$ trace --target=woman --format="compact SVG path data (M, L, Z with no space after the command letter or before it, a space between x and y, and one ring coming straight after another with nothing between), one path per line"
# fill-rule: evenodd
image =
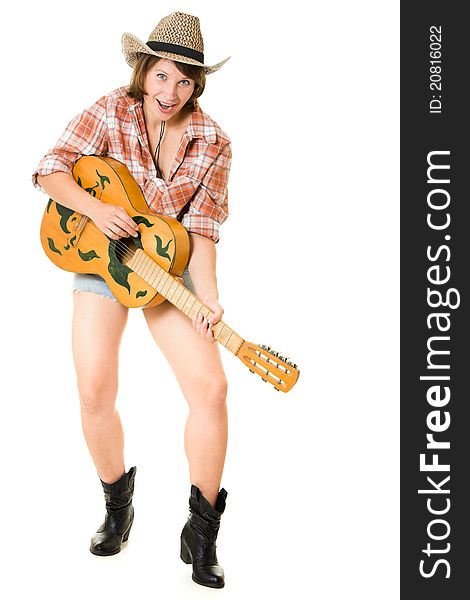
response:
M231 155L230 140L214 121L199 108L197 100L204 90L206 75L219 69L228 59L214 66L204 65L203 42L197 17L177 12L161 20L145 44L131 34L123 34L123 53L133 72L130 86L120 88L104 96L72 121L53 149L42 159L33 177L34 184L61 204L89 217L104 234L113 239L136 235L137 226L123 208L103 203L79 187L71 173L72 165L83 155L107 155L125 163L142 190L150 209L176 218L188 229L192 251L183 281L213 311L209 319L200 316L192 322L169 302L143 311L152 335L172 367L189 407L184 439L190 474L190 514L181 534L181 559L193 565L193 581L211 587L224 587L224 573L217 561L215 543L227 493L220 485L227 445L226 379L211 328L222 316L223 310L218 300L215 244L218 240L219 225L227 218L227 184ZM74 278L73 353L77 375L84 435L104 490L106 505L106 519L91 540L90 552L99 555L116 554L128 538L134 515L132 500L136 468L125 471L122 424L116 408L119 345L129 310L117 302L104 280L96 275L77 274Z

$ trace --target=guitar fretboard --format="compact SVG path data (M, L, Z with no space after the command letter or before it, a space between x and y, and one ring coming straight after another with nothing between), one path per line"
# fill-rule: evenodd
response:
M173 276L167 272L142 250L138 248L132 258L126 263L138 276L191 319L201 314L205 317L211 314L211 310L206 306L189 290ZM214 339L235 355L239 352L244 340L221 320L212 327Z

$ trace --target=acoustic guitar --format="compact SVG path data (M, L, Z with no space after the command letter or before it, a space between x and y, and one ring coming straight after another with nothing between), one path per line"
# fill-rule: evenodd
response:
M166 300L170 302L191 319L200 313L205 317L211 314L211 310L183 285L181 277L188 262L190 245L188 232L180 222L173 218L150 211L140 188L125 165L110 157L83 156L75 163L72 174L78 185L103 202L123 207L138 226L138 236L113 240L100 231L92 220L50 199L45 209L40 232L41 242L46 254L54 264L62 269L77 273L90 273L99 275L104 279L119 302L130 308L154 307ZM248 368L279 391L288 392L295 384L299 375L299 368L289 360L265 345L257 345L243 339L224 322L220 321L211 327L215 340L240 359Z

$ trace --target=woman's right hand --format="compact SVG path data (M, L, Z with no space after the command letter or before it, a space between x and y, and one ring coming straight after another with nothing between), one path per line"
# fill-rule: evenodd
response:
M138 226L127 213L124 208L116 205L110 205L98 200L89 210L87 216L89 216L101 232L112 239L116 240L125 237L131 236L136 237L138 234Z
M138 236L138 226L122 207L105 203L90 194L75 182L72 174L58 171L44 176L38 175L37 180L41 187L53 200L59 199L60 203L74 211L87 216L95 223L99 230L110 238L116 240L122 237Z

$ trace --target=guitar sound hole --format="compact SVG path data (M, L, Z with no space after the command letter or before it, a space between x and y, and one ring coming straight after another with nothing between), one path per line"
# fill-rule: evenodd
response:
M116 256L121 263L126 264L134 255L137 249L142 249L143 248L141 240L140 241L140 235L136 237L132 237L120 238L116 243Z

